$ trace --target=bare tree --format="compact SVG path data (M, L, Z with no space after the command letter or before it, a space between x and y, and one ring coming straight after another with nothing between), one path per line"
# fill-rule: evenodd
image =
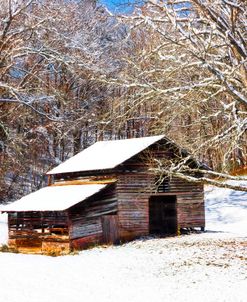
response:
M59 163L99 138L101 125L101 117L107 110L108 85L99 82L98 78L103 74L115 73L119 66L117 52L125 31L124 26L119 27L114 17L103 8L95 5L95 1L21 1L1 0L0 22L0 178L1 190L0 199L11 199L43 185L44 181L42 174L52 166Z
M123 60L126 67L119 76L112 79L104 78L105 81L125 90L124 102L115 102L115 118L123 122L127 119L137 119L141 116L145 118L148 125L148 133L165 133L175 141L189 150L189 154L169 163L156 163L156 169L158 173L185 177L189 180L213 183L218 185L232 187L227 183L216 179L238 179L229 175L232 171L242 167L246 167L247 161L247 116L247 68L246 19L247 9L245 1L207 1L170 1L147 1L146 5L136 10L135 14L128 16L122 16L123 22L128 22L130 30L129 44L132 49L132 54L126 53ZM191 158L198 158L208 163L214 171L208 172L198 167L192 169L189 165ZM210 177L193 178L193 173L206 173ZM125 110L121 112L125 103ZM185 175L191 173L190 177Z

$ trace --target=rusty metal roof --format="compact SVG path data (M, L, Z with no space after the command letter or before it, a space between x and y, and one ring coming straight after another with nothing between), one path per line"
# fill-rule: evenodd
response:
M110 169L114 168L125 161L144 150L151 145L165 137L164 135L155 136L138 138L108 141L101 141L97 142L88 148L79 153L58 166L49 171L47 174L55 174L75 172L86 171L99 170Z
M2 212L17 212L40 211L60 211L65 210L95 194L107 186L107 184L90 184L88 185L75 185L55 186L51 186L45 187L37 191L27 195L16 201L6 206L2 206L0 210Z

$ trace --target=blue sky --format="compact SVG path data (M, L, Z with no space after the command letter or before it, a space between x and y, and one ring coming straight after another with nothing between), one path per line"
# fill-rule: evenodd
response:
M98 0L98 1L108 7L109 10L114 13L115 12L122 12L127 13L132 11L134 6L134 4L139 5L143 4L146 1L144 0ZM185 7L190 8L191 6L192 5L188 3L190 2L185 2L180 4L179 4L175 7ZM179 14L187 16L189 11L184 11Z
M112 11L113 12L130 12L132 10L133 6L134 3L138 1L135 0L100 0L98 1L108 7L108 9ZM141 2L140 0L139 2Z

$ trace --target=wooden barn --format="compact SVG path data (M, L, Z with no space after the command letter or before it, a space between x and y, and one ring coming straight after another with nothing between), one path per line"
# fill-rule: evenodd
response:
M203 185L195 184L176 178L165 178L160 181L150 168L155 160L169 160L179 156L185 156L183 151L174 143L163 136L158 136L110 141L99 141L48 172L49 184L48 186L28 195L5 207L3 211L8 213L9 240L9 246L23 252L50 253L54 251L64 253L103 243L118 243L151 234L174 235L182 228L190 228L199 227L204 229L205 223L204 200ZM194 160L190 164L198 167L199 163Z

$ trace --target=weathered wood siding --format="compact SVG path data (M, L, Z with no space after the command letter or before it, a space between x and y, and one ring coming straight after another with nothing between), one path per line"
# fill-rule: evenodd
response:
M159 192L156 184L157 180L156 176L148 170L151 164L153 158L170 158L174 155L170 150L160 144L150 148L149 152L144 152L130 159L120 166L119 170L117 186L118 205L119 231L120 239L127 240L137 237L149 234L149 197L156 194L163 195L172 195L176 196L177 222L178 228L197 227L205 227L205 218L204 201L203 186L185 181L178 178L170 178L164 188L165 192Z
M103 242L103 238L102 223L101 217L104 215L115 214L117 213L117 200L115 188L115 185L111 185L101 192L73 207L69 211L69 217L70 223L69 228L69 232L71 243L72 248L77 249L89 246L90 244L94 244L98 243Z
M121 240L122 238L127 240L136 237L149 234L149 197L157 194L150 186L150 183L154 183L155 179L152 175L137 173L133 174L119 175L117 186L118 202L119 232ZM171 179L168 192L164 193L157 193L160 195L174 195L177 199L177 224L179 228L200 227L205 227L205 218L204 201L203 186L199 185L192 185L178 179Z
M136 173L126 173L118 176L117 188L118 202L118 208L119 230L120 239L128 240L136 237L144 235L148 235L149 231L148 203L150 195L150 184L154 178L146 174Z
M200 227L204 228L205 226L205 216L204 201L204 197L203 192L199 193L191 193L177 196L177 211L178 227L181 228Z
M102 227L103 243L110 244L117 243L119 242L118 223L118 215L116 214L114 215L105 215L101 217Z

